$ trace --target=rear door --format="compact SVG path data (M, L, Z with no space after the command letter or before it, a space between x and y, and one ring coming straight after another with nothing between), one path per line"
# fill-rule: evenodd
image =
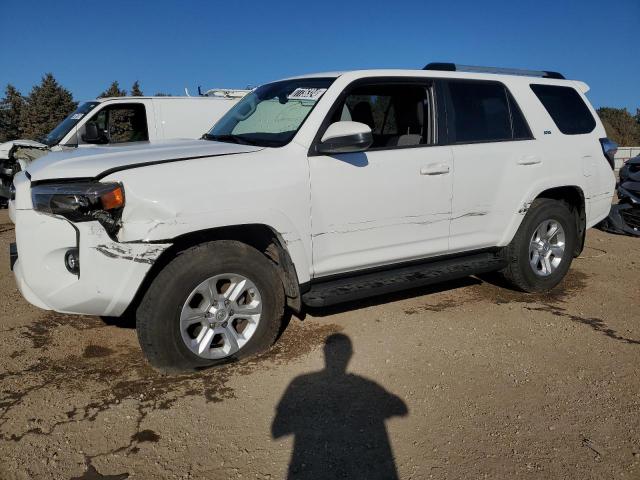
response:
M534 179L544 174L546 167L535 146L535 142L528 125L517 103L505 85L496 81L456 80L442 80L442 88L446 109L448 140L452 147L454 163L452 210L450 232L450 251L455 252L485 248L498 245L519 208L523 193Z
M331 156L314 154L309 155L312 209L312 238L314 274L318 277L415 259L448 252L448 231L451 206L451 151L449 147L437 145L432 83L426 79L366 79L348 87L332 109L317 138L321 136L331 123L342 120L356 121L370 125L375 143L366 152L341 154Z

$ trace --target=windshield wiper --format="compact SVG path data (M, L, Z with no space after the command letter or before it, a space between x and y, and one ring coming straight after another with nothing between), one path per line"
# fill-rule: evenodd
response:
M208 133L203 136L204 139L213 141L217 141L234 143L244 145L254 145L256 144L238 135L229 134L221 135L213 135Z

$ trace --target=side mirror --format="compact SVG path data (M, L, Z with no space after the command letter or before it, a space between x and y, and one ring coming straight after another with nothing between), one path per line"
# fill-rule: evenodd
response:
M327 129L316 149L318 153L327 154L349 153L366 151L373 143L372 131L369 126L363 123L350 121L339 121L330 125Z
M106 143L104 136L99 130L98 125L94 122L87 122L85 125L85 133L81 136L82 140L86 143L93 144L97 144Z

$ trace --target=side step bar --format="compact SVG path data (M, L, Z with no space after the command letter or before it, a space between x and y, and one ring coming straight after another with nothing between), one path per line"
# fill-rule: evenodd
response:
M500 252L489 252L436 260L429 262L357 275L352 277L321 281L312 284L310 289L301 296L305 305L312 307L322 307L369 297L432 284L464 277L469 275L483 273L498 270L506 266L506 262Z

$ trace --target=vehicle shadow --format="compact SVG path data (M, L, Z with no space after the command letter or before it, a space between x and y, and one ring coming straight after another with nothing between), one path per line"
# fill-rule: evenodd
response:
M338 478L361 479L397 479L398 475L386 427L385 420L395 416L407 416L408 409L404 401L373 381L346 371L353 352L351 340L345 334L335 334L328 337L324 346L325 366L323 370L297 377L288 386L277 407L271 430L274 440L289 435L294 435L294 445L287 479L327 479Z

